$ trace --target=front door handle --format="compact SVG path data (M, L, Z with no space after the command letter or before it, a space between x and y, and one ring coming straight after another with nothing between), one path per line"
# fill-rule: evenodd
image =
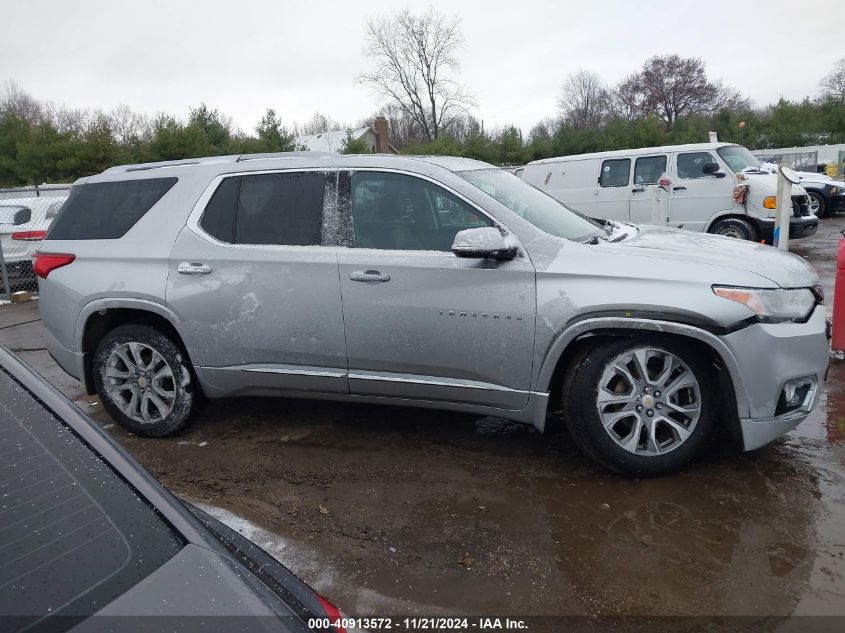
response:
M376 270L368 270L366 271L354 271L350 273L349 277L351 281L370 283L387 282L391 280L389 275Z
M644 187L634 187L633 189L632 187L632 192L635 193L646 191Z
M182 262L177 266L177 271L179 274L192 275L203 274L203 275L211 273L212 271L211 267L206 264L196 263Z
M674 186L673 189L673 191L678 191L685 190L688 188L685 186Z

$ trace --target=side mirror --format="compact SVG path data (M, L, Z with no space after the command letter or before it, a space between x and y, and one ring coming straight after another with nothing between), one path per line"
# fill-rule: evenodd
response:
M705 175L712 175L718 178L722 178L726 176L725 172L721 172L718 163L714 162L710 162L703 165L702 170Z
M457 257L504 260L511 260L517 255L517 247L506 240L497 228L491 227L464 229L456 234L452 247L452 251Z

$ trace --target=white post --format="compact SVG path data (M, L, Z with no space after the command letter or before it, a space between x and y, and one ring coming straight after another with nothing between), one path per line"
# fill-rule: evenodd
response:
M774 231L773 236L773 245L783 250L789 250L789 238L790 218L792 214L792 200L791 196L792 184L784 175L782 171L778 168L777 177L776 214Z

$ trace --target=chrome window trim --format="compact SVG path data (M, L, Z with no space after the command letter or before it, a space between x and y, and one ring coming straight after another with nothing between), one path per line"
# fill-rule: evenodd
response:
M199 223L203 212L211 198L224 179L239 176L297 172L345 172L367 171L402 174L421 179L440 187L460 199L481 215L487 218L496 226L504 230L518 242L520 251L524 253L524 247L514 233L499 220L462 194L443 182L426 175L404 169L372 167L357 168L342 166L325 166L310 168L297 167L249 171L229 172L215 176L206 187L191 210L186 222L187 228L210 243L223 247L254 248L291 248L295 249L328 248L347 248L334 245L313 245L243 244L221 242L203 230ZM393 249L366 249L380 252L399 253L451 253L451 251L440 251ZM357 248L349 248L349 250L364 250Z

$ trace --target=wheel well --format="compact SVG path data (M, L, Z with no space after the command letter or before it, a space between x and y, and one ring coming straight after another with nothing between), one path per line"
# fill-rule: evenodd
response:
M127 324L140 324L155 328L170 337L186 356L190 365L190 358L178 332L171 322L161 315L145 310L126 308L115 308L98 311L89 316L84 327L82 339L82 346L84 365L84 384L88 395L94 395L93 380L93 357L99 343L107 333L119 326Z
M723 426L738 440L740 436L740 429L733 383L720 355L706 343L697 339L677 334L644 330L609 329L586 332L569 343L558 360L552 375L549 386L549 413L560 411L563 396L564 378L568 369L590 348L604 341L621 338L635 339L660 337L681 341L693 347L696 351L709 360L714 370L718 383L718 391L726 396L719 404Z
M752 224L759 235L760 229L760 225L754 217L748 215L733 213L720 216L714 219L707 228L707 233L711 232L712 228L720 221L728 219L737 219L746 221Z

